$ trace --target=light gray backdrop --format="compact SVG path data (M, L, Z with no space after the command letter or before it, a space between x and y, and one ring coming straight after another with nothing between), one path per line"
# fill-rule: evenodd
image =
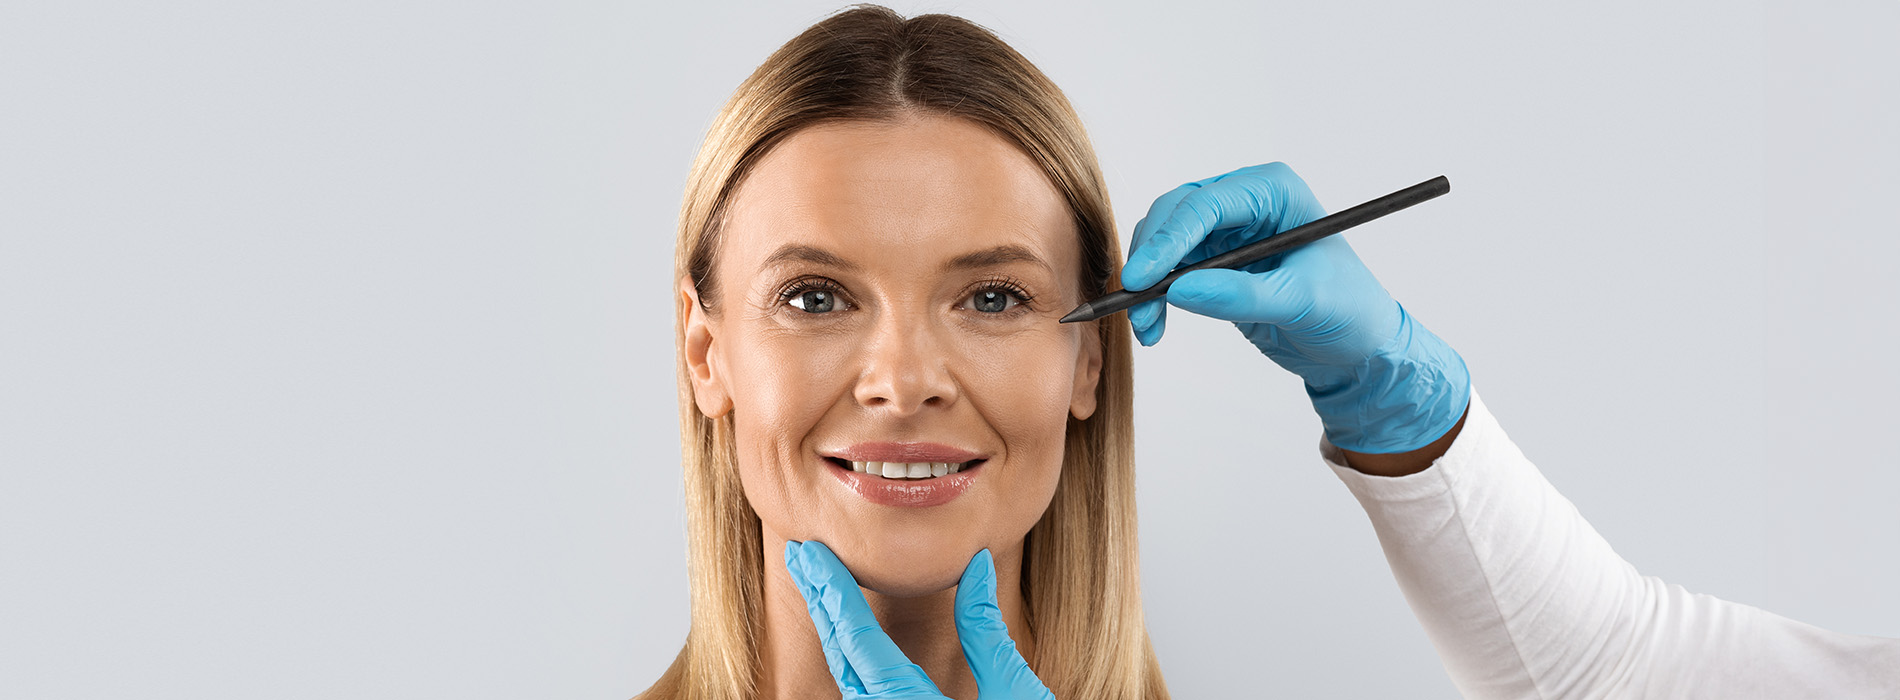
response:
M0 12L0 695L9 698L628 698L661 673L686 634L687 600L667 277L682 181L705 126L731 89L772 50L839 3L9 2ZM1291 163L1333 210L1444 173L1455 193L1352 234L1355 247L1395 295L1466 357L1482 394L1513 438L1630 562L1671 582L1841 631L1900 637L1896 332L1900 96L1894 4L1191 2L1069 4L897 1L901 12L954 11L995 29L1063 85L1092 131L1125 233L1154 197L1179 183L1274 159ZM1137 351L1145 599L1156 648L1178 697L1455 696L1393 583L1364 514L1316 456L1318 425L1297 385L1225 324L1176 313L1162 345Z

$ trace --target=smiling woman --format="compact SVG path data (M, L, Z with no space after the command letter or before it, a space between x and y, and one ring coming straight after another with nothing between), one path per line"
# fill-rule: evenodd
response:
M908 19L874 5L833 15L785 44L740 86L710 129L688 182L676 247L678 347L693 623L684 650L645 698L820 697L838 692L810 616L783 558L787 541L822 542L855 576L885 632L949 697L977 696L951 619L959 577L982 549L994 556L997 610L1036 675L1059 697L1166 698L1142 620L1136 557L1129 331L1121 314L1083 325L1056 322L1074 305L1119 286L1119 247L1100 170L1076 113L1052 82L991 32L959 18L931 14Z

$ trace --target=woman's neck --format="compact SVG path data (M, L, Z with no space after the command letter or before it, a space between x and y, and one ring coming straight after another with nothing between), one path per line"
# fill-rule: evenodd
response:
M765 565L763 634L760 640L759 700L839 697L837 685L829 670L807 606L783 563L785 540L767 529L762 542ZM920 666L944 694L957 700L976 700L978 688L963 656L954 624L954 588L912 599L890 597L868 590L863 592L881 627L912 662ZM1021 591L1021 543L1007 551L992 550L996 572L999 610L1020 652L1027 658L1033 656L1033 640L1026 622Z

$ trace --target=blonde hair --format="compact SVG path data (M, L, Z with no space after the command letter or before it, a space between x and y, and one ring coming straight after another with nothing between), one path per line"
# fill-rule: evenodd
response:
M1083 126L1061 91L1031 63L988 30L958 17L931 13L907 19L884 7L859 5L821 21L783 45L740 85L711 126L689 177L678 228L675 279L691 278L708 313L716 312L718 292L713 277L725 210L747 174L777 144L799 129L827 122L893 120L913 113L969 119L1015 144L1037 162L1071 207L1082 246L1081 290L1086 299L1119 287L1120 252L1105 184ZM1147 635L1139 595L1133 459L1131 349L1125 314L1095 321L1104 354L1095 412L1086 420L1068 419L1061 479L1050 505L1025 538L1023 590L1036 649L1030 666L1057 697L1130 700L1168 697ZM658 682L640 697L748 700L755 695L764 578L760 521L743 496L735 455L731 414L712 420L697 410L685 359L686 299L681 296L676 321L691 594L691 628L683 650Z

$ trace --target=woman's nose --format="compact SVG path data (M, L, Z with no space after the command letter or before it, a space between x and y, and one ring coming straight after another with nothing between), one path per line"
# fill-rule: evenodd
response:
M876 334L865 344L864 367L854 391L856 400L862 405L886 410L898 416L913 415L927 407L940 408L954 404L958 397L958 388L949 368L951 355L925 324L893 319L880 324Z

